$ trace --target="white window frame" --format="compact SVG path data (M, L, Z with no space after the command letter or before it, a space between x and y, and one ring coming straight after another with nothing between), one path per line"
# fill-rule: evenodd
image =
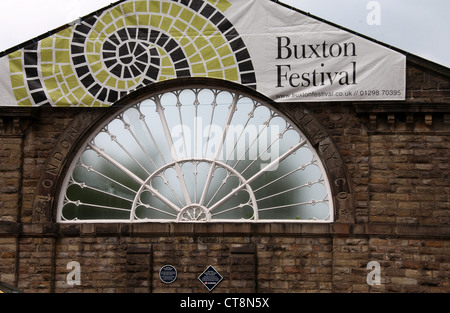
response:
M334 210L333 199L329 181L324 167L317 153L306 137L296 125L285 115L268 103L244 92L215 86L204 86L204 90L220 90L234 94L237 101L239 97L249 98L274 113L278 117L282 117L303 139L285 153L280 156L254 175L248 178L244 177L224 162L219 162L216 158L212 160L204 157L197 157L185 159L174 157L172 161L159 168L159 172L169 168L174 168L180 175L180 164L187 162L207 162L226 169L241 180L240 189L246 189L254 206L258 200L251 189L252 182L259 178L267 169L283 160L302 147L308 147L313 155L314 163L320 170L321 174L320 181L311 181L306 184L310 186L316 183L322 184L326 190L327 198L310 200L317 203L324 202L328 203L329 214L326 219L258 219L259 209L253 207L253 215L251 219L211 219L212 211L232 196L230 193L212 206L206 207L197 203L189 203L184 207L177 206L170 200L159 194L158 198L177 213L177 218L168 219L149 219L145 218L135 219L135 210L139 199L135 196L129 219L90 219L86 220L78 219L66 220L63 216L63 207L67 200L65 196L66 190L71 181L71 174L78 165L77 161L87 148L92 150L126 174L142 185L136 194L139 194L145 190L155 194L159 193L148 184L158 171L153 172L145 179L139 178L131 171L109 156L100 148L93 143L94 138L112 121L116 119L129 108L141 104L142 100L151 98L158 99L158 95L189 90L199 89L199 87L184 86L177 89L162 90L142 98L140 101L120 110L109 117L95 129L80 148L67 171L60 192L57 211L57 222L62 223L124 223L155 222L199 222L218 223L222 222L263 223L330 223L334 222ZM206 220L183 220L181 212L194 215L197 209L206 217ZM170 129L167 123L162 123L167 140L171 141ZM231 121L237 102L231 103L227 123ZM164 114L163 106L156 103L157 110L160 117ZM189 192L182 187L182 193L189 202ZM112 142L115 135L110 134ZM304 185L297 188L309 187ZM209 179L212 173L207 174ZM298 204L293 202L293 206ZM303 164L307 166L312 164ZM220 143L224 143L224 139Z

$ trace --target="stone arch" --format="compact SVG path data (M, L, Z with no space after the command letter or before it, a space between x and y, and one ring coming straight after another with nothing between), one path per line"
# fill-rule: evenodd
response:
M185 85L193 86L219 86L254 96L289 117L308 139L321 160L327 174L331 190L334 212L334 222L341 223L354 223L354 211L353 196L350 179L346 169L345 163L331 136L314 115L302 105L277 103L250 88L236 83L208 78L182 78L153 84L136 90L115 103L112 107L104 109L85 109L79 112L59 138L57 143L47 159L39 181L35 195L33 209L33 222L56 222L56 205L63 178L68 165L80 146L89 135L102 121L125 105L138 102L157 90L173 90Z

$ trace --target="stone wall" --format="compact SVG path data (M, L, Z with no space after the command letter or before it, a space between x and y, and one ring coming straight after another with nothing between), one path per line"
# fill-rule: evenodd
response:
M54 152L57 144L75 149L79 141L60 141L63 135L77 132L80 139L84 130L104 114L102 109L44 108L10 108L0 110L0 280L15 285L25 292L208 292L197 278L211 264L225 277L213 292L450 292L450 180L449 176L450 138L450 86L448 69L410 58L407 71L407 99L403 102L316 103L280 105L281 109L295 119L305 110L314 115L331 138L345 164L352 196L353 219L329 224L134 224L97 224L71 225L54 223L54 206L52 195L44 192L49 185L58 183L59 171L49 171L55 161L61 169L67 160ZM177 267L178 277L173 284L164 284L159 278L159 269L167 263ZM367 264L375 260L380 266L380 285L367 284ZM66 267L71 260L80 263L81 285L70 286L66 280L73 269ZM75 120L85 121L70 130Z
M14 277L18 276L18 287L25 292L182 292L209 293L197 277L211 264L224 278L214 292L376 292L449 292L450 242L447 234L439 234L432 228L405 225L401 227L361 224L350 227L346 225L292 225L286 228L283 224L263 225L223 224L212 225L207 229L193 225L168 224L163 226L159 225L145 224L130 228L129 224L96 225L62 226L54 233L38 229L25 229L20 239L18 255L19 263L15 264L16 243L14 238L2 239L2 279L12 282ZM171 284L164 284L159 277L159 270L166 264L174 265L178 273L177 280ZM380 264L380 285L367 284L368 264L371 260ZM70 285L71 269L67 263L77 261L80 266L80 285ZM233 235L228 232L233 227ZM15 275L15 266L19 269Z

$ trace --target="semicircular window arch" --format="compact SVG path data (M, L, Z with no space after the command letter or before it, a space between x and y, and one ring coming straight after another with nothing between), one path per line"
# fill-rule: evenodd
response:
M97 127L82 146L69 167L62 186L58 204L58 222L267 222L275 221L296 222L333 222L333 205L327 176L320 160L306 138L288 118L260 99L242 92L220 87L193 87L187 86L154 93L131 105L124 106Z

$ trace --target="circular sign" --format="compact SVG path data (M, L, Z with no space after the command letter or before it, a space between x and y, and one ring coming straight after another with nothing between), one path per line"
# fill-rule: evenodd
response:
M175 268L171 265L164 265L160 270L159 274L161 281L167 284L173 283L176 280L177 276L177 272Z

